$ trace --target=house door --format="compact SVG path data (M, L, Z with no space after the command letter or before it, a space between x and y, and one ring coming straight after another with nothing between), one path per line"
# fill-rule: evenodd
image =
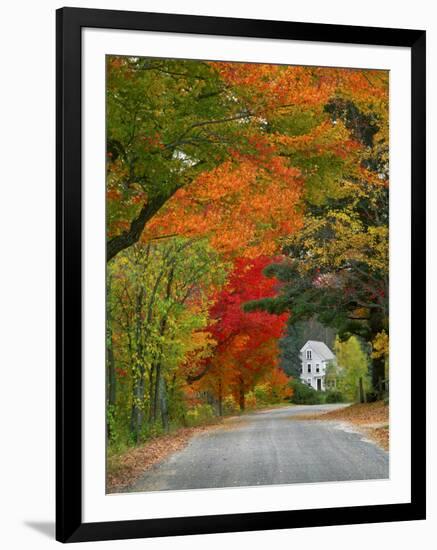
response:
M322 381L319 377L317 380L317 390L320 391L321 391L322 387Z

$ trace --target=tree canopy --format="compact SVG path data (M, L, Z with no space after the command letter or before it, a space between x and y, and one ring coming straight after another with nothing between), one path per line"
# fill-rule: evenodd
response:
M106 164L107 234L107 437L111 447L135 444L163 429L219 414L291 397L290 375L297 377L298 344L307 333L347 342L354 336L367 357L366 368L373 376L373 385L383 376L388 360L388 72L371 70L202 61L112 55L107 57L107 160Z

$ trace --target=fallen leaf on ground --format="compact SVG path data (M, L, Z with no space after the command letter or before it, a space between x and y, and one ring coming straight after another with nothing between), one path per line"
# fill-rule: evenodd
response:
M289 417L296 420L313 420L334 421L336 420L350 423L361 428L361 432L385 450L389 450L389 407L382 401L378 401L373 403L356 404L326 412L322 411L311 414L300 414Z
M222 426L222 423L218 423L209 425L185 428L181 428L170 434L159 436L148 441L144 444L119 454L108 457L107 462L107 472L106 489L107 493L113 493L122 491L131 485L141 476L143 472L165 459L171 454L184 448L192 437L212 430Z

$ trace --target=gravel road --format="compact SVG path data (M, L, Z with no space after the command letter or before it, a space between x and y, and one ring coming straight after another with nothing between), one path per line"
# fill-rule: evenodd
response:
M375 479L383 479L389 477L389 458L388 453L364 439L362 435L349 430L342 424L335 422L301 420L297 421L292 417L298 414L308 414L322 410L332 410L340 405L316 405L287 407L258 412L229 420L224 426L193 438L185 448L149 470L128 490L145 492L150 491L263 485Z

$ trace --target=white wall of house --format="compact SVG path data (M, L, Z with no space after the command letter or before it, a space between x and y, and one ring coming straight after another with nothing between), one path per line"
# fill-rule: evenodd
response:
M312 359L303 358L302 362L301 373L301 378L306 384L311 385L314 389L325 391L325 382L324 380L327 362L319 357L318 355L313 352L312 355Z
M322 391L326 391L325 378L326 368L328 364L332 359L327 359L316 351L309 340L305 345L300 352L301 362L301 370L300 377L303 382L317 390Z

